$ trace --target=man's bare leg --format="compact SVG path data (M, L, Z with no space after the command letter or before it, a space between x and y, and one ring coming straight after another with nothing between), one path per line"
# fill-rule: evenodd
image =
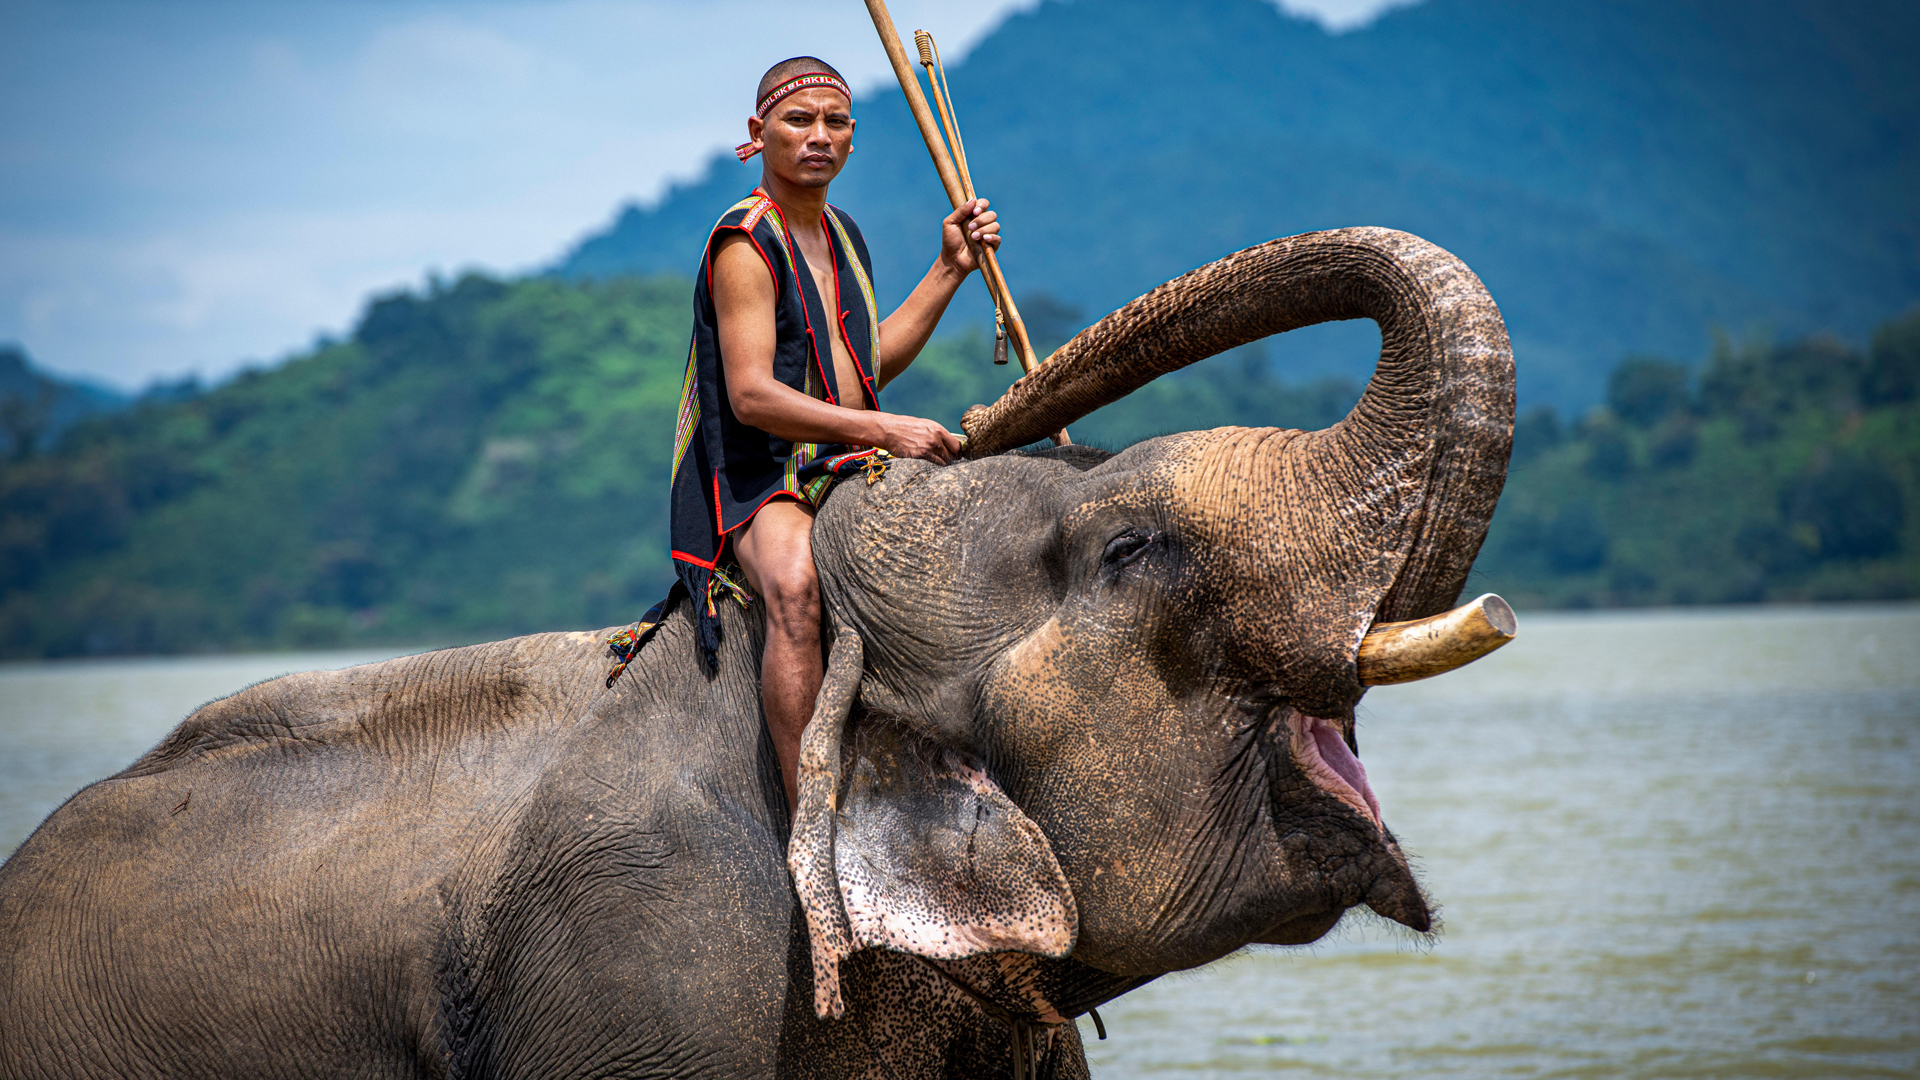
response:
M821 634L822 607L809 539L815 508L793 500L777 499L767 503L733 539L734 550L750 586L765 605L766 636L761 669L763 711L777 755L791 813L798 807L797 769L802 733L810 719L823 677Z

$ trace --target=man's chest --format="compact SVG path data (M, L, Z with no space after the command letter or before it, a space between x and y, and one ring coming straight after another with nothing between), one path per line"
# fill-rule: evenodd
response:
M815 328L816 348L823 337L829 344L829 354L821 359L831 359L840 404L850 408L866 408L867 404L861 388L863 381L860 369L847 344L842 329L842 306L834 253L823 232L810 237L796 234L794 240L803 264L796 268L799 273L809 276L829 325Z

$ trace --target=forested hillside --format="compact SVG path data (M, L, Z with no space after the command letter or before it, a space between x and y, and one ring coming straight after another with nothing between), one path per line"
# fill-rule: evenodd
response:
M684 347L687 289L679 282L625 282L595 287L468 278L421 295L396 295L372 303L350 339L177 403L151 402L71 431L59 452L11 464L0 478L6 534L0 541L0 647L13 655L169 651L267 644L312 645L367 639L422 640L618 620L666 577L660 494Z
M1602 399L1609 368L1628 352L1699 357L1714 326L1795 336L1828 329L1856 341L1920 295L1920 70L1920 6L1901 0L1426 0L1343 36L1282 14L1270 1L1050 0L1010 18L950 71L978 185L1006 215L1008 273L1017 288L1050 290L1094 318L1164 280L1253 242L1315 229L1378 224L1414 231L1459 255L1480 274L1503 309L1522 358L1522 401L1579 413ZM879 289L897 300L930 261L941 192L897 92L889 89L856 103L858 153L835 187L835 200L859 217L875 251ZM712 219L755 182L759 170L722 155L698 178L583 242L557 269L569 278L690 271ZM1279 348L1287 371L1364 378L1369 328L1350 324L1299 335ZM964 311L982 311L976 289Z
M667 589L665 497L671 431L685 352L689 290L681 279L504 282L476 276L371 303L349 339L205 391L163 395L71 428L54 449L23 453L0 466L0 655L19 657L389 642L455 642L544 629L597 627L629 621ZM1525 604L1567 605L1920 595L1920 313L1883 328L1866 354L1827 338L1722 346L1697 382L1680 366L1640 359L1615 368L1606 406L1571 423L1545 408L1523 417L1512 478L1474 583ZM1349 382L1284 383L1266 342L1206 361L1074 425L1075 438L1112 447L1165 431L1238 423L1320 427L1342 416L1359 391ZM964 407L997 397L1017 368L991 366L987 339L962 335L937 343L885 394L884 405L956 425ZM1028 295L1036 336L1049 348L1086 317L1058 298Z
M19 459L52 445L66 429L83 418L123 408L130 400L123 394L91 383L61 379L37 368L18 345L0 345L0 454Z
M1648 358L1628 359L1610 373L1606 405L1569 424L1549 409L1536 409L1520 417L1507 489L1476 568L1476 580L1523 606L1594 606L1897 598L1920 595L1920 315L1917 309L1879 328L1864 353L1826 336L1776 343L1720 341L1698 379L1680 365Z
M951 72L978 182L1009 223L1004 260L1043 351L1136 294L1197 265L1273 236L1362 223L1405 228L1454 251L1480 274L1509 320L1524 406L1510 482L1473 582L1530 607L1920 596L1920 261L1920 6L1888 0L1568 0L1428 0L1336 37L1261 0L1046 0L1009 18ZM457 640L626 622L665 592L667 452L686 346L689 273L711 221L758 176L727 156L653 205L629 208L544 277L508 282L475 275L375 300L347 339L213 387L162 386L135 401L47 379L15 348L0 353L0 656L32 656ZM1077 440L1116 447L1156 433L1233 423L1320 427L1345 414L1378 349L1370 322L1314 327L1201 363L1073 426ZM898 299L931 259L943 198L897 92L858 101L858 155L834 189L871 239L883 304ZM1016 369L992 367L979 329L943 336L885 396L887 407L957 424L964 407L996 398ZM950 328L986 310L970 284Z

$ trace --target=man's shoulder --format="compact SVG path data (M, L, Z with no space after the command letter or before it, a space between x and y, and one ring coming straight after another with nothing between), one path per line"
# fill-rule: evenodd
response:
M724 229L737 229L752 232L765 220L778 231L782 225L777 204L769 197L757 190L735 203L719 217L714 226L715 232Z
M704 259L713 260L725 249L734 245L729 241L741 241L751 244L778 279L781 272L778 266L791 260L785 229L777 204L757 189L752 194L738 201L717 219L709 235Z

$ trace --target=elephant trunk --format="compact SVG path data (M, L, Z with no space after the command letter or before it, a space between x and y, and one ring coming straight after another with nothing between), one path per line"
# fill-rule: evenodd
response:
M1351 228L1278 239L1241 251L1166 283L1084 331L990 406L976 406L963 417L970 455L983 456L1034 442L1171 371L1265 336L1327 321L1371 317L1381 328L1380 362L1359 402L1340 424L1290 445L1288 453L1305 454L1320 497L1400 564L1374 611L1377 621L1413 620L1446 609L1456 599L1476 555L1504 481L1512 435L1514 380L1511 347L1499 312L1478 277L1453 255L1411 234L1380 228Z

